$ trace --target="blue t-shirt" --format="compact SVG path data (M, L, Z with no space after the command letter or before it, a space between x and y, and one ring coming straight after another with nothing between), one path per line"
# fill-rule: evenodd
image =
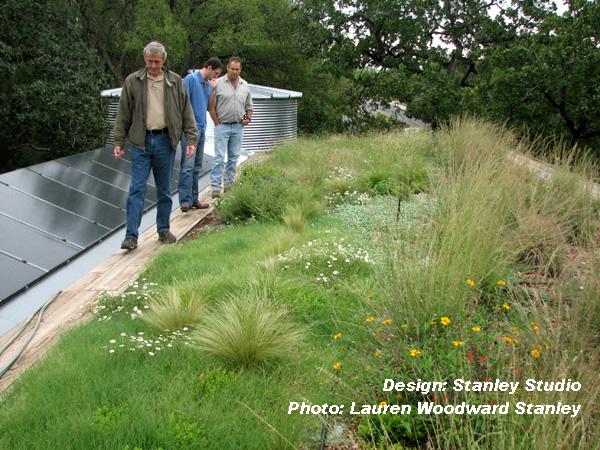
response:
M189 95L197 126L198 129L206 129L206 115L211 92L211 87L209 82L204 80L200 71L195 72L187 75L184 79L184 83Z

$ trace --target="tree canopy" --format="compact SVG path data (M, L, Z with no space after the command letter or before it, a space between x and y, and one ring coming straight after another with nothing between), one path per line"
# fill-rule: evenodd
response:
M372 118L373 102L388 105L394 101L404 104L408 114L437 126L456 114L470 113L486 116L534 134L562 137L600 151L600 41L600 4L584 0L569 0L561 11L550 0L464 0L455 2L430 0L69 0L65 2L6 0L0 10L0 72L6 81L0 88L0 138L2 142L3 170L88 149L100 142L104 134L99 96L100 89L120 86L125 76L143 65L142 48L152 38L164 43L168 51L167 67L181 74L200 66L210 57L240 56L243 61L243 76L251 82L302 91L304 95L299 104L299 128L306 133L354 131L383 124Z

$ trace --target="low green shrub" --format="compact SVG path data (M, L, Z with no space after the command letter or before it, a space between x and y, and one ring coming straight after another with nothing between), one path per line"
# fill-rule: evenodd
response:
M360 422L358 429L359 436L365 441L371 444L379 445L383 448L388 448L396 443L404 444L410 447L425 443L427 439L427 431L424 424L426 420L426 416L417 414L414 407L409 415L399 414L384 414L380 416L367 417ZM405 448L401 446L399 448Z
M192 417L186 416L179 412L173 412L167 418L166 423L161 431L165 442L168 443L169 448L175 449L207 448L210 442L205 424Z
M232 187L230 191L215 203L215 209L220 219L227 222L237 223L252 219L260 221L277 221L281 219L287 206L292 203L295 195L292 183L282 170L276 168L251 164L243 167L238 181Z

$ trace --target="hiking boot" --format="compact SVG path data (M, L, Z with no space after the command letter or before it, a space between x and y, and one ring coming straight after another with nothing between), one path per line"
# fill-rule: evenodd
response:
M137 248L138 244L137 243L137 239L131 236L126 236L126 238L122 241L121 245L121 249L128 250L132 250L136 248Z
M158 240L161 242L169 244L174 243L175 243L177 239L176 238L170 231L166 230L167 231L162 231L158 232Z
M221 196L221 192L216 190L213 190L211 196L214 199L216 199L220 197Z
M189 211L191 208L189 204L187 203L182 203L180 207L181 211L185 213Z
M209 208L210 205L207 203L199 202L201 201L197 200L192 204L192 208L197 209L205 209Z

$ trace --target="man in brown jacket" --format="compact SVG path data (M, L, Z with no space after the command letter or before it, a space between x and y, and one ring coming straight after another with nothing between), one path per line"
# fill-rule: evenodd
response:
M167 243L174 243L177 239L170 231L170 214L172 209L171 182L176 148L183 132L186 136L188 145L185 150L185 157L192 157L195 153L198 135L194 117L188 94L180 77L176 74L164 68L167 53L165 47L158 42L150 42L144 49L145 68L133 73L126 78L122 91L114 130L115 142L113 154L116 159L120 159L124 154L123 148L126 136L132 144L131 155L131 180L127 205L127 225L126 236L121 245L121 249L132 250L137 247L138 231L142 217L148 176L152 169L157 193L157 217L156 221L159 241Z

